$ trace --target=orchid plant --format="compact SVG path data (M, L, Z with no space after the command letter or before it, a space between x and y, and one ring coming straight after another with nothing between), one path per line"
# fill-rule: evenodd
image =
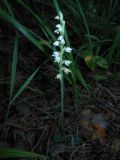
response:
M54 62L58 64L59 72L56 76L56 79L59 79L61 83L61 115L62 113L61 118L62 128L64 131L64 105L63 101L64 97L64 77L63 79L64 74L68 74L71 73L71 69L70 71L69 67L72 62L66 58L66 54L70 54L72 50L71 48L66 46L65 43L65 22L63 18L63 15L61 11L60 10L58 16L55 17L56 20L59 21L59 24L56 25L56 29L55 29L54 33L56 33L58 37L57 36L57 40L53 43L53 46L55 50L52 55L54 58Z

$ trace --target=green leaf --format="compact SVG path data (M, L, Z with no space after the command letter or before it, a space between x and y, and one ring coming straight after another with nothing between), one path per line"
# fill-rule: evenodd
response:
M94 57L94 59L97 65L102 68L108 68L108 64L107 60L99 56L95 56L97 57Z
M114 72L116 73L112 73L112 78L114 78L116 80L120 80L120 72Z
M94 71L95 71L96 67L98 66L105 69L108 68L108 63L106 59L102 57L98 56L94 56L90 61L86 61L86 63L91 70Z
M85 57L90 56L92 56L92 52L91 54L90 50L84 49L86 50L81 51L79 55L80 57L85 59Z
M47 156L45 156L41 154L31 152L18 150L19 149L7 148L0 148L0 158L40 158L47 159Z
M106 80L107 78L107 76L105 75L96 75L95 74L94 79L98 81L101 80Z
M82 74L79 69L76 68L76 76L80 82L83 87L88 91L89 91L88 86Z

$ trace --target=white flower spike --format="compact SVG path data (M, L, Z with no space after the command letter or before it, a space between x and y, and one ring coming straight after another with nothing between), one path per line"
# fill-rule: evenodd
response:
M72 49L73 48L67 47L65 45L65 38L64 40L65 34L65 21L64 21L62 12L59 12L59 15L54 18L57 20L59 20L59 22L56 26L56 31L55 29L54 33L58 34L58 38L57 39L53 44L53 45L55 49L55 53L54 51L52 55L54 58L54 62L57 63L58 63L59 71L59 72L56 77L56 79L58 79L62 81L63 77L63 73L68 74L71 72L69 68L66 68L72 63L70 60L65 59L65 55L66 57L65 53L71 53ZM66 65L67 67L65 67Z

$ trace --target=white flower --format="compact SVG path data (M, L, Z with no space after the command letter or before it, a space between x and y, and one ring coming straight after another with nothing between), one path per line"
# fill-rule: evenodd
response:
M55 30L54 33L59 34L59 30Z
M60 33L63 33L63 28L62 27L58 29Z
M58 39L60 42L60 44L64 45L65 43L65 41L62 35L58 37Z
M55 58L54 62L59 63L60 63L61 57L60 59L59 52L55 51L57 52L53 52L52 56Z
M69 69L65 67L63 69L66 74L67 74L71 73L70 69Z
M55 47L58 46L59 46L59 41L55 41L53 44Z
M55 19L58 20L61 18L58 16L56 16Z
M60 63L60 59L61 60L59 56L56 56L54 62L59 63Z
M58 28L61 28L61 25L59 24L57 24L56 27L56 28L60 29Z
M72 48L68 47L66 47L65 50L68 54L69 53L72 51Z
M59 56L59 52L55 51L57 52L53 52L52 56L57 57Z
M69 66L72 62L68 60L65 60L64 63L66 66Z
M59 24L58 25L57 23L56 28L59 28L57 29L61 34L63 31L63 26Z
M64 45L65 44L65 40L63 38L60 42L60 44Z
M60 42L63 38L63 36L61 34L58 38L59 41L60 39Z
M62 80L61 79L61 74L57 74L55 78L56 79Z

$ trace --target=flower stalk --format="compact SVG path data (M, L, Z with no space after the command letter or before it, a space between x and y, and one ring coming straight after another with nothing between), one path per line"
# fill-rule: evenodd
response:
M60 11L58 16L55 17L56 20L59 21L59 24L56 25L56 30L54 31L58 36L57 40L53 43L53 46L55 50L52 55L54 58L54 62L58 64L58 68L59 72L56 76L57 77L55 78L60 80L61 92L61 119L60 123L61 121L61 127L63 128L61 128L63 132L61 133L64 133L64 74L68 74L71 73L70 69L68 68L69 66L72 62L70 60L66 59L66 54L70 54L72 50L70 47L66 47L65 44L65 38L64 40L65 34L65 21L64 21L62 12Z

